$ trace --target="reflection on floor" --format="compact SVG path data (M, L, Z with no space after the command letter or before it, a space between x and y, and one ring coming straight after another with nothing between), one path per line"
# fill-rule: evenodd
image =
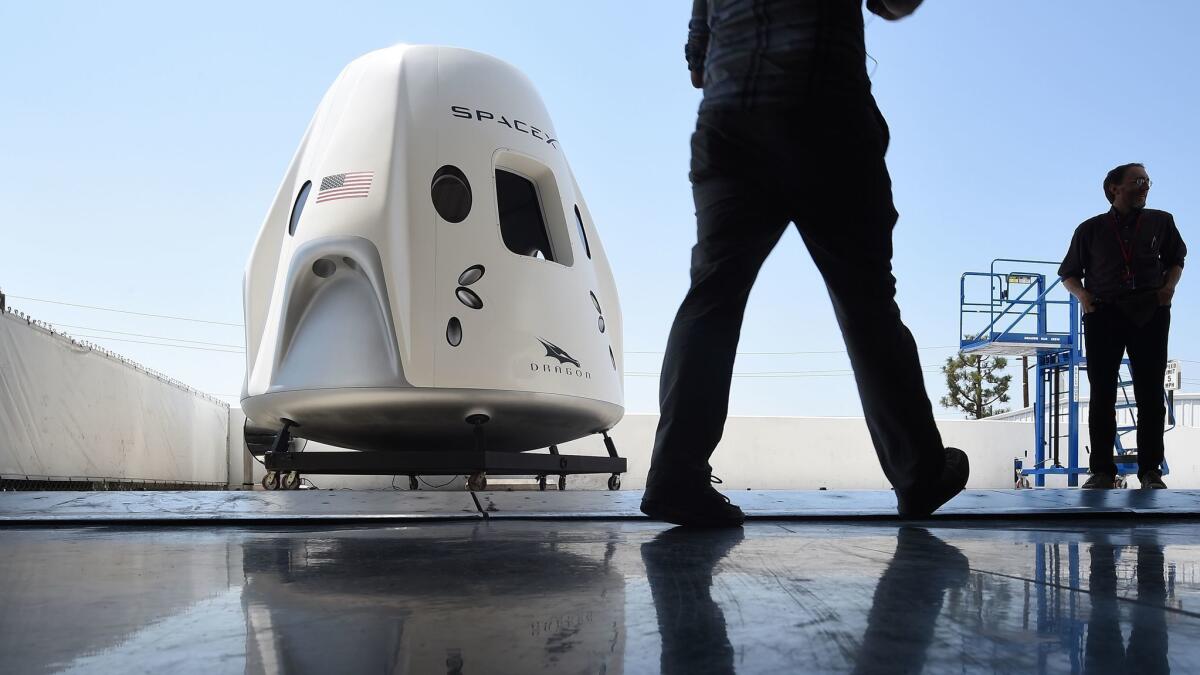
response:
M1163 520L937 521L918 527L874 522L758 522L737 530L687 531L641 521L449 521L397 526L153 526L11 527L0 530L0 650L6 672L498 673L1031 672L1197 672L1200 663L1200 522Z

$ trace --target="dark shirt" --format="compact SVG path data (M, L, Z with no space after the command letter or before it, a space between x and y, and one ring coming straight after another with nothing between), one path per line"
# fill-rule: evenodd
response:
M870 83L866 72L862 6L858 0L694 0L685 55L690 70L704 70L704 96L701 109L796 108L813 97L869 92Z
M1058 271L1060 278L1082 278L1084 287L1102 301L1110 301L1141 291L1163 287L1165 272L1173 267L1183 267L1187 249L1170 213L1153 209L1134 210L1121 218L1114 208L1106 213L1095 216L1083 222L1076 228L1067 253ZM1133 276L1132 286L1124 282L1126 266L1121 241L1127 248L1132 247L1131 269Z

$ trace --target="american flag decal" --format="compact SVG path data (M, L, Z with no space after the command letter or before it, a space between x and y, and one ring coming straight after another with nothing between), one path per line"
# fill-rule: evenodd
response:
M367 197L373 181L374 172L350 172L327 176L322 179L317 197L316 203L341 199L356 198L363 198Z

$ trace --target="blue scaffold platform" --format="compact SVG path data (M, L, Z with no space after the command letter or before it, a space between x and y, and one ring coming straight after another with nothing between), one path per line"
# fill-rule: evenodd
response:
M960 279L960 352L967 355L1028 357L1035 363L1033 465L1017 460L1014 468L1020 485L1032 478L1032 485L1043 488L1047 475L1066 475L1068 487L1078 486L1080 476L1089 472L1080 462L1080 427L1081 371L1086 370L1087 360L1084 345L1084 328L1077 299L1067 291L1057 273L1058 264L1044 260L994 259L986 272L965 272ZM1112 443L1118 472L1121 476L1137 472L1137 449L1129 446L1126 436L1137 430L1131 376L1121 376L1116 414L1123 411L1130 422L1119 425ZM1173 391L1165 391L1168 430L1174 427ZM1165 459L1162 465L1164 475L1170 472ZM1128 371L1128 359L1121 366Z

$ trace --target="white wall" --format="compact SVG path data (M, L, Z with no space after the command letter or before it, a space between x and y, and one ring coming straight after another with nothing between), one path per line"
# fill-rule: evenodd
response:
M0 474L6 477L109 478L179 482L226 483L228 473L228 406L220 401L170 381L111 354L74 341L7 311L0 313Z
M731 417L727 422L723 439L711 462L727 489L888 489L862 418L813 418ZM938 420L938 426L945 444L963 449L971 460L970 488L1008 489L1013 487L1013 459L1023 458L1027 467L1033 464L1034 425L1024 422L981 420ZM622 489L643 488L658 415L627 415L611 433L621 456L627 458L629 471L622 479ZM1200 429L1178 428L1164 436L1171 472L1167 483L1173 487L1200 488ZM391 476L310 476L320 488L384 489L391 487ZM599 435L560 445L563 454L606 455ZM580 476L568 478L569 489L603 489L608 476ZM307 451L330 451L341 449L309 442ZM1050 477L1047 486L1066 486L1065 477ZM262 467L254 464L255 480L261 480ZM407 478L402 476L395 483L406 490ZM428 482L436 485L447 479L429 477ZM445 489L462 489L461 479ZM1087 454L1081 454L1080 463L1087 467ZM1086 439L1087 426L1081 432Z
M728 489L890 489L881 470L863 418L731 417L726 423L724 436L710 462ZM1032 444L1032 426L1017 422L938 421L944 443L967 450L972 465L971 488L1012 488L1012 459ZM658 415L629 415L611 432L621 456L629 458L629 473L623 480L623 488L643 488ZM602 444L586 439L559 446L562 453L603 454Z
M888 489L862 418L799 418L733 417L728 420L723 440L712 460L715 473L723 479L728 489ZM993 422L943 421L939 423L945 443L962 447L970 454L973 470L970 487L1012 488L1012 459L1032 444L1032 425L1018 422ZM622 480L624 490L643 488L658 415L627 415L611 433L621 456L627 458L629 470ZM392 476L311 476L312 481L322 488L390 488ZM599 435L560 445L561 453L604 456L606 451ZM568 478L569 489L603 489L608 475L580 476ZM332 451L341 449L309 442L306 451ZM234 408L230 427L240 429L240 411ZM256 481L262 478L262 466L253 465ZM407 477L401 477L395 484L406 489ZM430 477L427 482L437 484L447 479ZM446 487L461 490L461 480Z
M7 476L118 478L137 480L227 482L234 488L260 482L264 468L248 458L242 438L241 411L112 355L56 335L11 313L0 314L0 474ZM800 418L736 417L728 419L723 440L711 462L728 489L887 489L862 418ZM964 448L972 461L972 488L1010 488L1013 483L1013 458L1022 457L1032 464L1033 426L1029 422L944 420L937 422L946 444ZM628 459L629 471L622 479L625 490L643 487L658 416L629 415L611 432L621 456ZM1171 487L1200 487L1200 428L1182 425L1165 435ZM308 476L320 488L391 488L392 476ZM562 445L562 453L604 456L603 440L597 435ZM608 476L573 476L568 480L570 489L603 489ZM309 442L307 451L339 450ZM461 489L462 479L451 482L446 489ZM405 490L408 478L401 476L395 484ZM429 477L428 482L436 486L448 479ZM1065 485L1065 479L1052 478L1049 485ZM1185 413L1191 413L1196 402L1188 401Z

